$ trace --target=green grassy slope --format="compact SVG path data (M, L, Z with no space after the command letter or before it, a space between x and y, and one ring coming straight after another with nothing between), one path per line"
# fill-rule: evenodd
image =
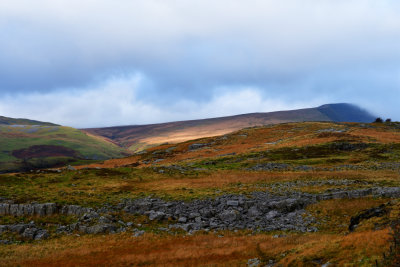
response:
M90 160L101 160L118 157L126 155L125 150L107 141L89 136L81 131L73 128L60 126L22 125L0 125L0 172L54 166L60 164L71 163L75 161Z
M57 125L52 123L46 122L37 121L33 120L17 118L12 118L1 116L0 117L0 125L35 125L54 126L59 126Z

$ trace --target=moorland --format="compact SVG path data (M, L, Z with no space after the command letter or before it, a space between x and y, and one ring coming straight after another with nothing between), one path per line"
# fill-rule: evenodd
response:
M399 215L400 201L400 123L293 122L246 128L226 134L155 146L127 157L91 162L83 162L79 165L4 174L0 175L0 258L0 265L9 266L161 266L358 266L388 266L398 264L400 229Z

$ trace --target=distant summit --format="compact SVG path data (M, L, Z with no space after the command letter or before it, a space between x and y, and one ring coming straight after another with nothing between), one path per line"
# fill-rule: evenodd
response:
M152 146L168 142L171 143L176 143L194 139L226 134L244 128L249 127L291 122L316 121L343 122L363 122L368 123L374 121L374 116L353 104L341 103L336 104L328 104L315 108L311 108L263 113L254 113L223 117L197 120L182 121L156 124L124 126L84 129L88 133L102 137L111 140L122 147L135 151L139 151Z
M338 122L362 122L367 123L375 121L375 117L365 110L355 105L346 103L339 103L335 104L330 104L322 105L316 109L328 117L331 121Z
M47 122L43 122L39 121L26 119L16 118L12 118L1 116L0 117L0 125L31 125L50 126L59 126L59 125Z

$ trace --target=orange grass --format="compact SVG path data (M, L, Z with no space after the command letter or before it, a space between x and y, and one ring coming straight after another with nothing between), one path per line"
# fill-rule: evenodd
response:
M383 129L384 128L379 128L377 129L356 129L352 131L353 136L354 135L358 135L367 137L375 139L377 142L386 144L389 143L399 143L400 141L400 132L398 131Z
M154 194L161 196L182 197L188 197L190 198L211 195L215 195L215 190L220 190L221 192L244 193L256 190L264 190L271 183L295 181L330 180L339 180L348 179L361 180L375 182L383 181L386 183L397 183L399 178L399 173L391 171L356 171L352 170L348 171L328 172L324 171L312 172L255 172L226 170L200 174L197 176L183 176L173 177L156 173L149 178L141 180L133 177L132 179L103 179L101 183L96 183L97 192L111 193L112 192L125 192L128 194L135 194L143 192ZM332 187L330 186L311 186L292 188L300 191L309 192L321 192ZM88 193L96 193L91 190L92 186L86 186L84 184L78 188L73 187L64 189L68 192L76 190L82 190ZM262 188L258 188L261 184Z
M316 180L326 180L330 179L335 180L352 179L377 181L381 180L390 181L398 181L399 177L399 174L392 171L371 172L369 171L354 171L354 170L335 172L335 173L325 171L311 172L261 172L229 171L221 171L200 175L195 178L191 177L171 178L167 178L160 180L145 181L140 183L138 182L134 184L139 188L152 190L170 190L183 187L192 188L221 188L236 183L246 184L265 183L283 182L303 180L305 181Z
M317 225L319 229L325 232L334 233L347 233L351 217L357 215L361 211L378 206L389 201L388 199L382 199L380 198L376 199L368 197L367 198L353 199L335 199L322 201L307 207L307 210L322 224ZM370 230L374 228L377 220L367 220L361 222L359 226L356 229ZM377 221L387 221L389 217L384 216Z
M149 153L159 150L160 151L172 146L176 147L170 154L161 156L164 160L158 164L162 165L191 160L197 160L215 157L226 154L233 153L239 154L286 147L291 147L295 146L299 147L322 144L339 140L345 140L370 143L371 142L392 143L396 143L400 142L400 132L384 128L375 128L369 129L353 127L346 133L334 133L324 132L320 133L319 130L331 128L338 129L343 129L347 126L332 123L312 122L304 123L291 123L275 125L271 127L265 127L244 129L227 135L225 140L218 137L211 137L194 140L172 145L161 145L148 149ZM100 164L94 164L81 167L97 167L110 168L140 163L140 166L149 166L140 162L142 158L141 156L134 156L122 159L116 159L108 160ZM194 143L211 143L210 148L188 151L188 146Z
M286 266L314 266L317 264L309 264L312 262L318 261L324 263L328 262L337 266L370 266L374 265L376 261L380 262L383 258L383 253L385 253L389 250L391 237L388 229L384 229L377 231L368 231L356 233L352 233L344 236L338 235L319 235L313 240L311 240L300 245L296 248L296 252L290 254L279 262Z
M280 238L262 234L250 236L226 233L226 237L219 237L213 234L200 234L192 236L158 236L147 234L139 238L132 237L128 234L120 234L108 236L85 236L81 237L69 236L34 244L12 245L0 248L1 266L141 266L244 266L249 258L258 258L265 261L273 259L285 266L292 265L308 265L315 259L322 259L329 262L339 264L351 263L356 264L364 260L380 260L383 254L388 248L389 231L385 230L354 233L344 236L340 235L318 234L290 235Z
M135 163L139 161L140 157L138 156L132 156L124 158L107 160L102 163L96 163L87 165L77 166L73 166L77 169L90 168L113 168L127 165Z

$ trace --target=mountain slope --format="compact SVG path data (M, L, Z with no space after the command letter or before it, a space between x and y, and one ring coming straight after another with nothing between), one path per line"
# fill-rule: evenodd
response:
M338 104L331 104L323 105L317 108L320 112L328 117L335 122L371 122L376 118L366 111L354 105L342 103Z
M317 108L313 108L285 111L281 111L265 113L255 113L224 117L198 120L183 121L157 124L113 127L84 129L88 133L104 137L115 142L121 146L129 149L133 151L139 151L158 144L167 143L175 143L198 138L220 135L232 132L243 128L271 124L290 122L315 121L327 121L340 122L344 121L353 122L371 122L375 118L367 112L362 110L356 106L349 104L328 104Z
M224 167L227 163L230 168L244 168L253 167L262 162L266 164L272 161L281 162L282 159L295 162L300 165L306 161L315 166L325 167L337 164L351 164L363 162L367 163L371 160L397 162L400 157L400 123L368 123L304 122L294 122L242 129L225 135L196 139L174 144L166 144L155 146L144 151L125 158L107 160L101 163L94 163L89 167L111 168L127 166L141 167L152 166L159 166L187 164L194 168L199 167L192 163L208 160L206 168L218 167L218 164L224 162L220 167ZM387 151L390 146L394 150ZM328 162L324 158L329 158Z
M124 149L114 144L99 138L91 136L77 129L68 127L58 126L30 125L19 125L0 125L0 172L28 170L38 168L50 167L85 160L101 160L120 157L128 155Z

